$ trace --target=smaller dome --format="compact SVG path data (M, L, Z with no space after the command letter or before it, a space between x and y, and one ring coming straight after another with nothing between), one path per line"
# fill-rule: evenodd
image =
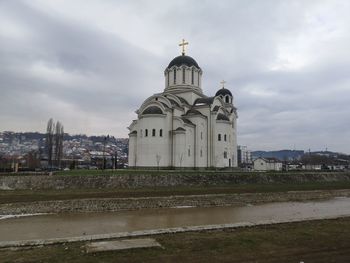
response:
M220 112L217 116L217 120L220 120L229 121L229 118L225 115L221 113Z
M221 96L230 95L232 98L232 93L230 92L231 91L225 88L222 88L216 92L215 96L218 96L223 95Z
M180 55L180 56L174 58L169 64L167 68L169 68L169 69L174 66L181 67L179 66L185 65L189 67L195 66L196 68L200 69L199 65L197 63L192 57L184 55Z
M155 106L151 106L147 108L141 113L144 114L161 114L163 113L161 109L159 107Z
M191 109L187 111L186 115L202 115L200 111L199 113L199 111L194 109Z

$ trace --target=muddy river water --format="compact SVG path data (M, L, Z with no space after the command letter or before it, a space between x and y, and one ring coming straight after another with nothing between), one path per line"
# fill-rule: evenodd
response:
M165 228L185 226L193 226L215 224L224 224L244 222L257 222L263 220L287 220L319 218L341 216L350 216L350 198L344 197L340 197L322 201L298 202L288 202L270 203L258 205L249 205L242 207L215 207L203 208L185 207L154 209L147 209L132 211L127 211L96 213L69 213L38 215L15 217L11 217L11 215L0 215L0 241L7 241L69 237L98 234Z

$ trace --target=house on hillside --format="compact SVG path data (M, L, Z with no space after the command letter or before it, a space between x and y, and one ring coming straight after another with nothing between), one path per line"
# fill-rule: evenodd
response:
M259 157L253 161L254 170L261 171L282 171L282 166L283 168L282 162L275 158L265 158Z

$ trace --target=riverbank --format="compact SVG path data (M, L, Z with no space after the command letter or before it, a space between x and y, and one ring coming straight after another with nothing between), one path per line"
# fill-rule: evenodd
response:
M183 195L156 196L148 197L109 198L92 198L60 200L25 202L16 202L0 204L0 214L5 215L11 214L14 215L23 214L46 213L81 212L99 212L159 208L186 207L186 206L197 207L234 206L242 206L250 204L256 204L272 202L277 202L300 201L328 199L334 197L350 197L350 189L342 189L340 190L325 190L303 191L269 192L226 194Z
M339 219L310 221L258 226L246 228L232 228L216 230L205 230L197 232L190 232L153 236L164 248L154 248L120 251L101 252L88 255L84 249L85 242L68 243L34 248L27 250L0 249L0 262L73 262L77 263L86 262L174 262L274 262L294 263L303 261L308 263L350 262L350 218L341 218Z

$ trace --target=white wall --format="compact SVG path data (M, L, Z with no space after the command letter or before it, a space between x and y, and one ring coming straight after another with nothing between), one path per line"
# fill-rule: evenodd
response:
M168 122L166 117L151 115L143 115L139 120L139 125L138 138L137 150L136 154L137 166L146 166L157 167L157 154L160 158L159 166L168 166L170 161L169 158L169 148L168 144L169 140L169 128ZM152 137L152 129L156 129L156 135ZM148 131L148 137L145 136L145 132L146 128ZM159 134L161 128L163 130L161 138Z

